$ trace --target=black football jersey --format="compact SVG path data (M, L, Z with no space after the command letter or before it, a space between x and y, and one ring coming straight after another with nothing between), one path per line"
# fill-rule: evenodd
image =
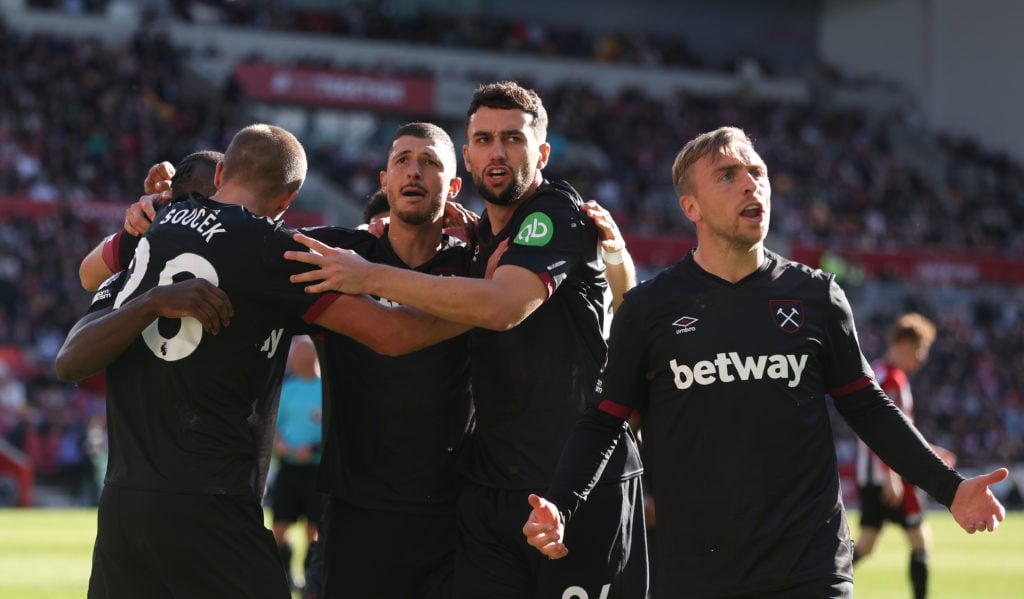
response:
M277 221L256 216L240 206L223 204L199 195L164 206L139 243L128 270L111 279L97 295L91 310L119 306L151 288L192 277L202 277L226 291L236 311L230 325L216 335L208 335L194 318L158 319L107 368L110 448L107 483L135 488L187 492L262 495L272 445L278 397L292 334L304 330L338 295L310 295L287 277L310 267L283 259L284 251L306 249L291 239L292 230Z
M320 342L325 401L330 402L319 488L366 509L428 512L451 511L457 491L457 465L462 444L473 423L467 335L461 335L403 356L387 357L345 336L327 333ZM409 268L392 249L386 234L379 238L365 232L333 228L303 229L304 233L334 247L350 248L368 260L401 268ZM464 243L445 235L440 253L414 270L440 276L466 276L470 255ZM378 298L381 303L393 305L388 299Z
M593 394L594 384L608 352L604 332L606 314L604 266L597 254L598 240L597 228L581 209L582 200L572 187L563 182L545 182L516 211L508 225L495 236L485 213L478 227L479 244L473 259L473 275L483 277L489 257L503 240L511 240L498 265L517 265L536 273L548 288L549 299L515 328L500 332L475 328L471 333L472 378L477 424L466 458L466 475L482 485L510 489L539 489L549 485L564 442ZM624 427L618 447L604 473L608 479L621 479L640 474L641 468L634 438Z
M849 303L832 275L766 252L764 265L739 282L729 283L701 269L691 255L626 294L612 324L608 363L598 385L597 403L583 416L567 445L548 496L567 518L578 508L623 420L636 410L641 414L645 464L650 490L659 508L655 552L658 596L689 598L753 596L835 576L852 580L852 548L840 492L838 472L826 402L826 393L853 429L895 469L949 506L962 477L942 462L877 384L861 352Z
M609 362L600 386L601 408L612 414L634 409L641 413L645 464L655 502L674 507L659 511L657 542L659 593L682 597L714 597L765 591L795 582L839 574L850 579L849 554L849 532L842 511L837 464L825 398L827 390L870 378L870 369L860 352L847 303L831 276L768 254L762 267L734 285L705 272L690 256L629 293L613 321Z

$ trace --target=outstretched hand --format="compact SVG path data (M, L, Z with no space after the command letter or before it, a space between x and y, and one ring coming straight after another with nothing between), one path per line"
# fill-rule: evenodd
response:
M328 291L336 291L353 295L359 295L367 292L366 288L374 266L350 250L335 248L297 232L293 237L297 242L309 248L310 252L296 251L287 251L283 254L286 259L313 265L319 268L290 276L290 281L294 283L314 283L305 287L306 293L320 293Z
M564 537L564 524L556 506L549 501L535 494L530 494L528 500L533 509L523 529L523 533L529 544L551 559L558 559L564 557L568 554L568 550L562 541Z
M989 487L1006 479L1009 473L1006 468L1000 468L990 473L976 476L963 481L957 489L950 511L957 523L967 532L971 534L982 531L994 531L1005 517L1005 509L991 491Z

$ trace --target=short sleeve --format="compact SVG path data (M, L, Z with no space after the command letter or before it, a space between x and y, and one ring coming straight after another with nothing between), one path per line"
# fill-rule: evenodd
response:
M287 308L286 315L300 317L304 326L312 323L340 294L333 292L310 294L305 291L306 283L294 283L289 280L292 275L315 269L313 265L285 259L283 254L287 251L309 251L306 247L295 241L292 237L296 231L287 227L279 227L267 233L264 245L262 281L259 287L254 288L266 303Z
M527 208L528 212L511 239L507 250L500 259L499 265L517 265L538 274L553 293L581 261L588 261L596 255L597 237L589 220L572 200L556 193L546 193L532 202Z

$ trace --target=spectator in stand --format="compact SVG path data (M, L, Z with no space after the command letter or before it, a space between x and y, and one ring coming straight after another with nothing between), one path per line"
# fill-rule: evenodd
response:
M724 120L741 121L762 135L765 148L777 156L776 190L788 199L777 215L776 232L801 241L827 243L838 249L884 249L927 246L966 247L1015 256L1024 252L1024 213L1009 198L1022 197L1021 166L964 141L942 138L930 139L952 166L932 181L913 169L888 139L904 119L896 114L874 118L864 108L820 113L802 105L748 97L705 100L695 96L658 100L636 89L608 98L583 85L571 84L545 90L554 126L570 140L604 158L605 165L562 165L585 197L596 196L597 188L612 179L628 200L629 232L679 233L686 225L672 211L671 190L659 181L656 170L673 158L672 140L696 130L705 130ZM131 193L130 174L138 170L141 141L152 130L162 130L151 151L157 155L184 155L197 145L218 145L234 122L230 114L211 114L209 105L194 106L179 78L184 57L164 36L140 34L128 48L107 49L92 41L83 42L52 36L28 37L9 31L0 58L13 80L0 89L11 116L10 125L0 125L0 140L7 139L13 151L0 153L0 185L7 193L28 194L31 187L54 188L60 198L121 197ZM377 164L363 164L359 156L345 156L341 162L325 162L325 170L345 181L372 181ZM367 8L373 26L363 29L370 35L393 35L409 26ZM477 43L537 38L511 26L477 38ZM68 117L61 111L69 104L82 113L69 128L55 128ZM550 52L553 43L550 31L541 47ZM62 90L61 103L52 102L54 88ZM613 36L628 47L633 36ZM576 40L574 35L555 35L554 39ZM71 71L61 68L68 63L82 66Z

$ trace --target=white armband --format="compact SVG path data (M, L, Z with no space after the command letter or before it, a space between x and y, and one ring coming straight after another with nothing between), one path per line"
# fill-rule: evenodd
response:
M624 263L623 250L618 250L613 252L609 252L602 246L600 249L600 253L603 260L606 264L617 265Z

